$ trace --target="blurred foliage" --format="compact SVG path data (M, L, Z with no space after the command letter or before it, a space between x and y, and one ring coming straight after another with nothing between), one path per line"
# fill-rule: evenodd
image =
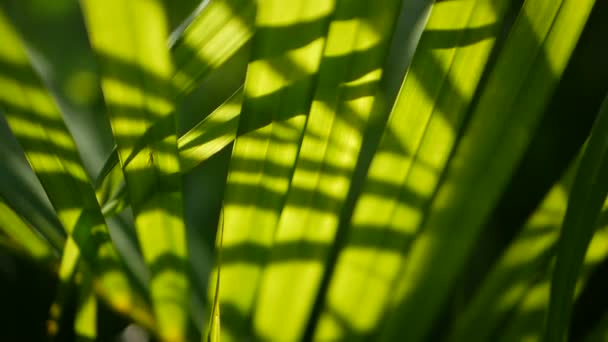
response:
M79 0L4 0L0 8L0 341L23 341L300 341L608 341L608 244L605 158L608 154L608 2L589 0Z

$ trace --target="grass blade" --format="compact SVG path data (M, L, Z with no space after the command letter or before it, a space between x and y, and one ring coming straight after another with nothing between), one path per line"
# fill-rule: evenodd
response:
M333 1L307 1L286 2L278 0L264 0L259 2L256 19L256 35L252 43L252 56L247 71L241 115L239 121L238 136L233 151L225 197L224 234L219 292L222 315L222 340L241 339L252 335L250 323L260 276L267 257L267 249L272 242L280 211L283 205L310 103L310 98L321 58L328 19L333 11ZM255 226L243 224L247 222L256 222ZM257 203L263 203L263 207L257 207Z
M174 94L171 85L172 65L166 44L168 36L165 15L160 1L139 0L126 2L118 0L106 1L84 0L82 4L90 39L102 68L102 85L132 208L134 213L137 233L145 260L150 270L150 289L154 311L158 323L157 332L161 339L168 341L182 341L187 339L189 284L187 269L187 252L186 233L183 218L183 205L175 123L175 119L172 115Z
M174 89L176 102L191 93L202 80L223 65L246 46L253 34L253 23L255 11L255 2L248 0L215 0L205 6L175 41L171 43L171 54L175 67L171 82ZM236 133L238 120L231 120L217 129L226 132L225 139L220 139L219 144L211 144L207 147L202 145L209 141L199 139L208 134L209 126L215 127L217 123L215 119L205 117L204 113L199 113L205 118L188 133L183 136L188 143L187 151L181 159L183 163L182 172L186 172L206 159L234 140L229 138ZM232 115L227 113L239 106L236 114L240 114L240 101L242 95L235 94L209 116L218 116L219 121ZM116 168L119 162L117 151L114 149L107 159L95 182L96 188L100 188L108 175ZM113 200L115 209L109 210L107 215L111 216L126 206L124 196ZM190 145L196 140L199 146Z
M397 295L391 301L392 310L381 334L381 340L405 339L409 341L419 341L425 337L455 281L456 276L464 264L483 224L496 204L526 148L548 100L561 76L593 5L594 1L579 1L527 0L524 5L498 57L496 65L489 76L488 82L481 93L479 102L472 112L471 121L458 144L423 222L421 233L413 242L403 274L396 283ZM402 322L409 322L410 329L402 330Z
M65 242L65 231L56 214L44 190L25 157L24 152L11 132L5 119L5 115L0 109L0 157L4 162L0 164L0 178L13 180L9 182L1 182L0 196L15 212L23 218L49 242L57 253L61 250Z
M95 297L93 275L81 264L80 271L77 275L76 283L78 284L78 295L76 315L74 323L74 330L76 334L76 342L92 342L97 340L97 299Z
M183 172L187 172L212 156L234 141L236 137L243 98L243 94L242 89L240 89L213 112L193 128L178 139L179 156Z
M538 275L545 269L555 254L555 247L566 210L569 184L576 168L573 167L563 181L553 187L540 206L530 218L523 229L505 251L487 276L471 301L463 312L459 315L447 340L453 342L465 340L473 342L487 341L509 314L523 299L528 291L538 279Z
M364 134L370 123L380 113L382 101L378 98L380 80L383 74L383 66L401 2L389 0L372 4L366 1L338 1L331 21L319 72L318 81L288 194L278 222L268 262L259 289L253 324L257 335L270 340L297 340L303 338L326 269L324 264L328 258L338 227L339 219L351 185L351 179L356 166Z
M538 328L544 326L547 322L547 316L550 304L551 280L551 276L555 271L556 263L551 263L539 276L536 282L526 290L526 294L518 305L513 311L500 333L500 342L508 342L526 339L540 341L543 337L543 330ZM597 229L590 242L587 251L582 253L584 261L581 265L580 272L575 275L576 290L572 295L573 300L579 296L581 290L587 282L588 277L591 273L608 255L608 227L605 224L597 225ZM571 325L567 321L564 330L566 330ZM564 341L569 339L564 337ZM608 208L604 205L604 209ZM554 257L552 261L556 261Z
M11 68L0 68L0 102L10 127L23 149L29 162L45 190L60 220L68 234L78 246L77 250L99 278L101 293L111 306L120 312L131 314L135 319L148 326L152 324L145 305L131 290L129 281L123 271L119 260L110 238L92 187L77 152L75 144L65 125L59 112L53 101L41 84L31 67L18 35L6 17L4 11L0 11L0 32L3 37L3 44L0 48L0 61Z
M51 244L46 240L7 205L4 201L0 200L0 230L4 232L8 238L18 244L27 254L35 259L45 263L56 260L57 257Z
M247 0L215 0L210 2L192 22L172 47L172 55L175 67L175 72L173 76L173 83L177 91L177 97L179 98L191 92L198 84L200 80L214 70L218 68L239 51L252 38L255 13L255 1Z
M440 172L445 166L451 150L456 141L455 132L459 130L488 58L506 10L506 1L480 1L476 2L441 2L434 5L411 64L390 117L353 214L350 232L338 261L323 310L316 337L320 339L363 339L377 329L390 297L393 284L403 262L402 250L406 249L422 219L423 213L439 180ZM460 80L457 85L452 80Z
M179 158L183 174L187 172L219 152L235 140L236 138L243 97L242 89L239 89L236 93L193 128L178 139ZM115 149L108 159L97 181L100 203L104 204L103 210L105 217L111 217L119 213L129 205L124 182L117 185L111 184L122 178L110 178L109 175L117 171L118 156Z
M608 193L608 181L604 175L607 171L608 163L608 113L608 95L602 105L573 184L568 207L559 239L556 264L551 285L551 295L549 311L547 320L546 341L564 341L567 335L576 283L587 249L593 235L602 206Z

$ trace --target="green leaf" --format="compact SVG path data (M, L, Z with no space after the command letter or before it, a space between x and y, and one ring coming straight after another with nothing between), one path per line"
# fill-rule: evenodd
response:
M6 122L4 113L0 109L0 157L4 162L0 164L0 178L12 180L0 182L0 195L7 204L36 230L52 245L54 250L58 253L65 243L65 230L59 221L51 204L43 188L26 159L22 149L11 132Z
M239 121L238 136L233 151L225 196L224 230L219 295L222 315L221 340L239 340L252 334L249 322L255 303L255 297L267 253L264 249L250 254L247 262L235 262L234 257L239 257L239 249L250 244L267 247L272 241L279 214L284 202L310 104L315 75L318 71L324 45L328 19L333 11L333 1L317 1L301 0L289 2L277 0L263 0L258 2L256 21L256 34L252 43L252 55L247 71L241 115ZM256 208L256 203L263 203L263 208Z
M519 341L525 339L541 341L543 330L538 328L546 325L550 308L551 276L555 272L557 265L553 262L549 267L545 268L536 281L527 289L526 294L521 300L516 308L510 313L508 321L503 326L500 335L499 342ZM604 224L599 225L595 224L597 228L588 245L588 249L583 253L580 270L575 276L574 281L576 285L576 290L573 289L572 296L573 301L578 296L586 283L589 276L596 266L606 259L608 255L608 227ZM569 325L568 321L564 327L566 331ZM575 190L573 188L570 194L572 196ZM608 209L608 205L604 205L604 210ZM567 340L565 335L563 341Z
M2 6L20 34L24 47L28 51L30 63L61 112L64 121L76 144L78 153L89 176L95 176L113 145L112 134L109 122L103 114L105 110L94 57L88 42L85 28L78 1L70 0L54 0L52 8L45 1L34 1L4 0Z
M608 315L605 314L600 321L584 339L585 342L605 342L608 338Z
M85 0L82 4L91 43L101 64L102 86L109 114L135 220L135 226L145 260L150 270L150 280L149 284L154 312L157 319L157 333L164 341L185 341L188 318L189 283L187 271L187 249L185 225L183 219L183 204L175 122L172 115L174 92L171 86L173 68L166 44L168 35L165 14L160 1L137 0L126 2L118 0L105 1Z
M423 218L424 211L440 179L441 171L445 166L472 98L499 30L506 8L506 1L452 2L439 2L434 5L424 31L371 165L352 219L351 228L343 250L338 259L316 333L316 339L361 339L378 328L393 291L395 280L404 262L403 250L407 248Z
M209 289L210 297L213 298L210 318L206 333L202 337L202 341L213 342L219 342L221 339L221 328L220 295L219 288L220 290L221 270L221 258L223 245L224 229L224 216L223 211L221 211L218 226L218 230L216 238L215 250L217 267L210 281L211 283Z
M380 334L380 340L393 340L397 337L410 341L418 341L425 338L466 260L482 226L495 206L528 145L546 104L564 70L594 2L573 0L558 1L548 0L527 0L512 28L482 91L478 103L472 112L470 121L460 140L442 177L442 181L422 221L419 234L412 243L402 275L390 288L397 288L396 295L388 301L391 308ZM414 181L424 184L425 178L423 174ZM408 329L402 329L403 322L408 322Z
M351 178L356 167L364 135L369 125L381 112L383 103L378 97L380 80L383 74L383 65L389 49L389 45L401 2L389 0L372 4L367 1L339 1L329 26L325 48L319 70L318 80L289 188L283 207L259 208L260 212L279 213L272 245L254 238L248 243L261 251L269 247L267 264L257 294L253 323L256 335L269 340L297 340L303 338L326 269L324 264L327 259L338 228L339 219L351 185ZM267 194L280 194L280 189L271 187ZM277 163L278 168L287 164Z
M241 51L253 35L253 23L255 11L255 2L248 0L217 0L211 2L200 11L172 45L171 54L175 67L171 82L175 92L174 96L177 101L191 93L202 80L225 64L231 58ZM204 118L200 122L180 139L185 138L184 154L180 158L182 162L182 173L187 172L233 141L236 134L238 120L228 120L235 114L240 114L241 93L237 92L207 117L204 112L198 114ZM115 148L107 159L95 182L96 188L105 187L106 178L117 166L119 162L117 153ZM123 209L129 202L123 195L112 199L104 214L111 216ZM218 138L215 133L209 132L209 128L213 128L225 134ZM104 205L111 200L105 199Z
M0 10L0 34L3 38L3 43L0 47L0 60L4 67L0 68L0 103L10 128L22 147L31 166L36 174L67 233L77 245L77 249L99 279L101 295L117 310L132 315L135 319L148 326L152 324L144 304L140 306L142 299L131 291L131 285L124 272L110 238L94 192L79 156L74 141L69 133L55 104L40 82L32 69L18 35L8 20L3 10Z
M44 263L57 260L57 257L51 244L46 240L7 205L4 201L0 200L0 230L4 232L8 238L18 244L20 248L23 248L28 255Z
M179 156L183 172L187 172L199 164L212 156L234 141L236 137L243 98L243 92L241 88L213 112L193 128L178 139Z
M235 140L237 132L243 97L242 87L225 102L193 128L178 139L179 158L183 174L187 172L219 152ZM115 174L118 169L114 167L119 163L117 153L115 149L108 159L96 182L98 186L98 197L103 206L104 216L111 217L117 214L129 205L125 183L115 184L123 178L110 177L111 174Z
M499 329L500 325L525 297L528 291L538 279L538 275L544 273L555 254L555 246L559 235L559 231L567 208L568 185L579 163L575 163L566 176L564 181L555 185L547 195L539 207L530 218L522 230L501 256L476 292L474 297L464 310L457 316L453 329L449 335L448 341L486 341L491 338L492 334Z
M50 307L49 313L49 317L47 321L47 329L50 337L55 338L59 332L59 327L62 320L65 309L69 304L69 302L72 298L71 295L74 289L73 285L74 285L73 281L80 259L80 254L78 246L72 237L68 236L64 247L58 272L58 282L54 299Z
M77 342L91 342L97 340L97 298L96 300L93 284L93 274L81 265L79 275L78 273L76 282L78 285L78 296L76 314L74 322L74 329Z
M547 341L564 341L567 335L576 283L587 250L595 229L604 202L608 193L608 179L605 175L608 169L608 95L602 105L581 161L568 202L569 203L559 239L556 264L551 283L551 295L545 339Z
M210 2L188 26L172 47L172 55L175 67L175 71L172 81L177 91L177 97L179 98L191 92L198 84L201 79L222 65L238 52L252 38L256 6L255 1L247 0L215 0Z

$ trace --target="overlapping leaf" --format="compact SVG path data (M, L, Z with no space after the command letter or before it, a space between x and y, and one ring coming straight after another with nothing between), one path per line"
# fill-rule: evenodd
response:
M399 292L390 302L392 309L381 333L381 340L394 340L397 335L410 341L419 341L427 335L440 308L464 263L481 227L494 207L527 146L546 103L563 71L585 23L594 1L553 1L531 0L525 2L482 92L478 103L472 113L471 121L463 135L445 172L443 180L424 219L421 232L412 245L403 274L395 285ZM409 322L407 331L400 328L404 321Z
M608 180L605 175L607 171L608 141L608 96L603 103L593 129L575 179L569 199L569 203L559 240L555 269L551 283L551 298L547 321L545 341L563 341L566 336L571 314L571 308L575 291L576 282L584 260L586 251L593 249L589 245L595 229L604 202L608 193Z
M80 253L98 278L101 293L116 310L130 314L144 325L151 325L151 320L139 296L132 292L131 285L123 270L108 234L107 228L93 190L78 154L73 140L67 129L57 108L33 71L17 34L2 10L0 14L0 28L3 38L3 44L0 48L0 58L4 66L0 71L0 103L10 127L23 149L30 164L45 190L60 220L77 249L71 252ZM66 272L71 273L73 269L68 268Z
M157 331L160 337L167 341L184 341L187 337L189 279L187 273L186 235L184 222L179 159L177 153L177 139L175 129L175 119L172 115L174 90L171 83L172 65L166 44L168 36L165 15L160 1L97 1L91 0L82 2L90 39L102 69L102 86L135 220L136 229L144 257L150 269L150 280L149 284L154 310L158 323Z
M378 149L372 163L358 203L354 212L350 234L339 258L316 335L317 339L362 338L377 329L382 315L393 293L395 279L404 261L403 252L413 237L424 216L424 210L434 192L472 98L499 30L507 5L505 1L454 2L439 2L434 5L412 62L393 109Z
M255 304L255 298L262 269L268 254L267 249L272 242L280 211L283 205L309 107L314 77L318 70L325 41L325 34L328 18L333 13L333 1L306 1L286 2L278 0L264 0L259 2L256 19L256 35L253 42L251 60L247 70L242 111L239 121L239 136L235 144L231 161L225 198L224 231L219 295L222 318L222 339L238 338L253 334L248 324Z

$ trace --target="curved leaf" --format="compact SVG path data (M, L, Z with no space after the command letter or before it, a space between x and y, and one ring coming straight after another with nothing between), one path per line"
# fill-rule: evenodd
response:
M576 282L589 244L593 235L602 206L608 193L608 179L605 175L608 171L608 95L602 105L577 173L568 202L569 203L559 239L556 264L551 283L551 296L548 314L545 341L565 341L569 324Z

